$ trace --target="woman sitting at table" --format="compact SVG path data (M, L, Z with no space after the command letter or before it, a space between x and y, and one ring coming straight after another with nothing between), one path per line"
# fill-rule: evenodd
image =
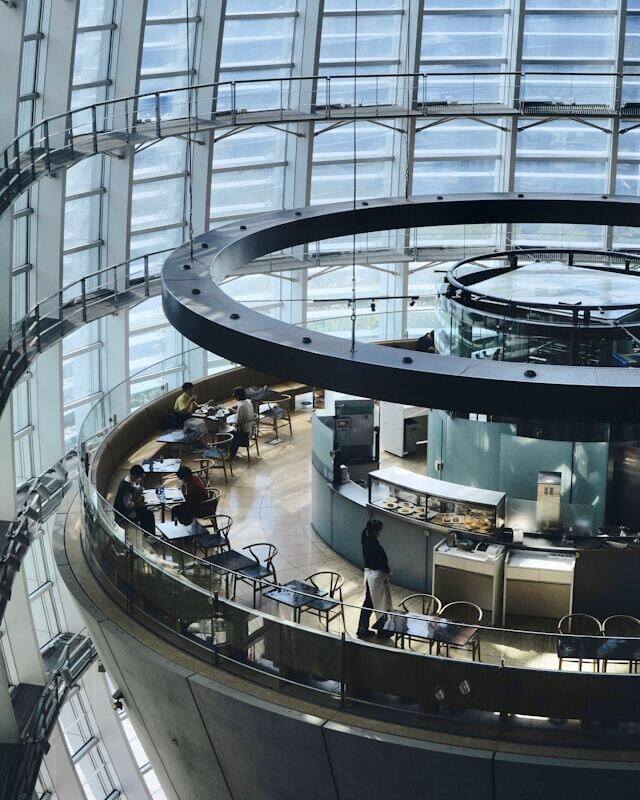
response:
M392 632L384 630L386 619L385 611L389 611L392 606L389 579L390 572L387 555L378 538L384 524L380 520L371 519L367 523L362 533L361 540L363 552L365 600L360 615L357 633L358 638L366 638L374 634L369 628L370 615L375 608L376 621L373 627L378 638L389 638L393 636Z
M198 476L193 474L192 469L186 466L181 466L176 473L178 478L183 482L182 490L185 498L185 502L178 505L172 510L172 518L182 520L189 517L191 522L194 518L210 516L215 514L215 509L207 499L207 487L203 480Z

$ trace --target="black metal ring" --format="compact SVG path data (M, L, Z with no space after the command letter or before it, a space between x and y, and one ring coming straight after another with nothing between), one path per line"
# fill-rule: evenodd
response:
M610 421L640 419L640 372L628 368L537 366L535 378L525 377L523 364L416 353L411 364L403 363L403 351L387 346L359 342L352 353L349 341L286 324L247 308L225 294L216 283L226 277L240 275L249 262L268 253L322 239L381 230L476 223L567 223L640 227L640 200L632 197L611 197L605 201L601 196L488 194L449 196L437 201L436 196L374 200L355 209L348 203L306 208L300 217L290 210L262 214L212 230L197 239L210 245L208 249L195 251L192 260L188 243L175 250L164 263L162 278L163 307L170 322L191 341L226 358L282 377L365 396L414 405L515 417ZM312 346L302 346L301 339L312 334ZM185 273L181 264L192 262L192 270ZM201 290L197 297L192 294L194 287ZM238 320L231 319L232 313L241 314Z

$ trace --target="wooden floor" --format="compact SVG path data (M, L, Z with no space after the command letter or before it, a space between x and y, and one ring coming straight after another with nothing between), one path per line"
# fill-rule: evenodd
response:
M232 549L239 550L252 543L271 542L279 549L275 562L279 584L295 579L303 580L315 572L326 570L338 572L344 577L343 597L346 604L346 629L349 635L355 635L360 605L363 598L362 571L338 555L315 534L311 525L311 411L299 410L293 416L293 437L282 436L283 441L275 445L268 445L269 434L260 439L260 459L252 448L251 464L240 453L234 461L234 475L226 486L221 470L215 473L214 484L223 491L218 511L234 518L230 538ZM499 629L482 630L481 641L482 662L546 669L558 669L554 633L532 633L527 636ZM153 439L132 453L129 459L121 464L111 483L112 490L131 465L160 452L161 446ZM422 474L426 472L425 452L417 457L400 459L385 453L381 454L381 466L401 465ZM291 610L264 597L259 608L273 615L291 619ZM395 609L401 599L412 592L400 586L392 585L392 596ZM238 601L252 604L250 587L238 586ZM304 615L303 624L318 628L319 622L312 615ZM610 664L607 671L626 672L628 666ZM452 651L452 658L470 658L470 653L463 651ZM331 625L331 631L340 632L343 628L337 618ZM411 646L415 651L425 651L427 646L414 641ZM577 664L565 663L564 669L577 669ZM585 663L582 669L591 670L591 663ZM183 451L184 463L191 463ZM384 546L384 531L380 540Z

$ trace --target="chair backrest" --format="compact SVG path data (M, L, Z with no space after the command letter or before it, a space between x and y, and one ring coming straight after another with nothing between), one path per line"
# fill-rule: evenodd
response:
M272 567L272 562L278 551L277 547L270 543L254 543L243 548L243 550L248 550L257 563L262 563L268 567Z
M413 594L406 597L400 602L400 606L408 613L416 613L424 615L436 615L440 613L442 606L441 601L433 595L429 594Z
M629 615L613 615L604 620L602 627L604 636L611 637L640 637L640 619Z
M215 487L207 486L206 489L206 499L204 505L207 506L208 513L212 516L216 514L217 509L221 495L221 490Z
M441 608L440 616L450 621L465 624L478 624L482 621L483 613L481 608L477 605L473 603L465 601L454 601Z
M579 613L575 613L564 616L558 623L558 630L560 634L575 635L597 636L602 635L602 627L600 621L591 615Z
M213 524L215 531L225 537L228 537L233 520L229 515L223 514L214 514L210 519Z
M308 576L305 580L316 588L323 591L327 591L330 597L334 598L337 593L341 598L341 591L344 584L344 577L339 573L331 571L320 571Z

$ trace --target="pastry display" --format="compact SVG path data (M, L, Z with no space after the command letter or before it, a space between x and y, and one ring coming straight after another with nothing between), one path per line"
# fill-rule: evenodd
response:
M493 497L497 493L487 491L487 502L482 502L482 498L477 496L482 495L484 490L454 486L450 483L427 477L416 479L415 474L407 473L407 485L370 474L369 501L372 506L418 523L430 523L442 529L482 536L492 536L504 523L504 497L496 506L492 505ZM389 473L404 473L405 471L392 468ZM453 497L444 495L445 490L452 491ZM437 494L435 490L441 487L443 494ZM425 486L425 492L419 489L423 482Z

